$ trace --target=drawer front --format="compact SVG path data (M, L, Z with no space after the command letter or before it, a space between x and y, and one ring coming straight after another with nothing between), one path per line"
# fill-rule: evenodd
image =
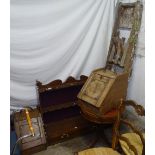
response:
M92 124L89 122L83 119L82 116L75 116L77 117L67 119L57 122L51 123L45 126L45 127L47 138L48 143L49 141L53 143L54 141L66 139L73 137L79 133L79 134L83 132L84 129L89 128Z

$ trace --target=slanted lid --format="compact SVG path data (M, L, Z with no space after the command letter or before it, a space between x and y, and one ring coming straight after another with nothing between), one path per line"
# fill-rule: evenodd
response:
M107 70L100 69L93 72L92 73L85 84L82 89L78 95L78 98L90 104L94 105L94 106L99 108L102 104L103 101L108 93L116 78L116 74L114 72Z

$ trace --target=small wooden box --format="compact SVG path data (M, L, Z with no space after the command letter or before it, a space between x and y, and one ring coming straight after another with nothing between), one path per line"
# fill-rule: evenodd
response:
M99 69L92 72L85 84L78 95L78 98L86 102L83 104L90 104L92 105L101 112L104 113L105 113L112 109L117 107L118 103L119 103L121 98L124 99L126 98L128 82L128 73L124 73L118 74L113 72L109 70L101 69Z
M37 109L33 109L35 110L30 111L30 115L32 123L33 129L34 127L35 136L33 137L28 137L23 139L20 144L20 148L22 152L22 155L28 155L32 154L36 152L38 152L47 148L46 144L46 140L42 122L42 119L40 114L38 110ZM30 134L30 132L29 128L24 111L20 112L15 113L14 121L15 129L16 133L18 138L22 137L22 136Z

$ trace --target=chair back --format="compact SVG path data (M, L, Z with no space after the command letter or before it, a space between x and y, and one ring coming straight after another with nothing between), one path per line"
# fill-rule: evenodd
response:
M108 55L107 59L106 68L113 71L117 73L120 72L126 72L130 73L132 69L132 65L135 52L136 42L137 42L138 32L140 28L142 13L142 4L138 1L134 3L119 3L117 11L115 23L114 25L113 32L110 44Z

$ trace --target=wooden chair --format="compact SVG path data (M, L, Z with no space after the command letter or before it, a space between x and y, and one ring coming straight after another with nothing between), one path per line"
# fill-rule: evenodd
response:
M143 107L130 100L126 101L121 100L120 106L119 106L116 120L115 121L113 131L112 148L105 147L101 147L86 149L75 154L80 155L119 155L120 153L116 151L116 148L118 145L119 142L122 149L122 151L127 155L144 155L145 153L145 146L144 135L133 126L129 121L122 119L122 117L121 117L125 109L125 106L129 106L129 105L134 107L138 115L143 116L144 116L145 111ZM123 123L130 127L135 132L131 133L126 133L121 135L119 131L119 128L121 123Z
M145 134L140 132L130 121L121 117L123 112L124 112L126 106L132 106L137 114L140 116L144 116L145 115L145 111L143 107L140 105L131 100L127 100L129 101L125 101L121 102L119 109L119 110L115 124L114 123L113 133L112 148L115 149L116 149L117 144L119 143L123 151L126 155L144 155L145 153L145 140L144 138ZM133 132L123 133L125 134L120 134L119 128L121 123L122 123L128 126L132 131Z

